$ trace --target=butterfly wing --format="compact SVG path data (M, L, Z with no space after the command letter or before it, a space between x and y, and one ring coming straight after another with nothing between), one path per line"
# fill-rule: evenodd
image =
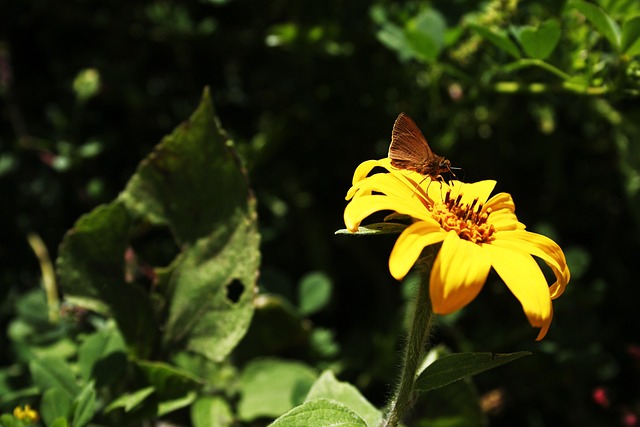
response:
M391 160L393 165L401 168L414 169L417 165L424 164L432 160L434 154L430 148L425 138L413 120L404 113L400 113L394 124L392 134L391 143L389 149L388 156Z

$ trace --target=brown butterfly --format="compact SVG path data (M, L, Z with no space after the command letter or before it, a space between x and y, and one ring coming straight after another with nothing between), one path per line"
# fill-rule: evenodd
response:
M442 179L441 173L448 172L455 176L451 170L450 161L441 156L436 155L429 146L425 138L413 120L404 113L400 113L393 126L392 136L388 154L392 166L399 169L412 170L426 177L430 177L433 180Z

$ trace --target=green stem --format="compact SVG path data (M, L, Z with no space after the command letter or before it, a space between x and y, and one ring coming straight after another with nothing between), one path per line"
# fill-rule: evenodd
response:
M563 71L552 65L546 62L539 59L526 59L520 59L507 65L502 68L503 72L510 73L519 69L527 67L538 67L547 71L559 77L563 80L570 80L571 76Z
M54 269L46 246L39 235L35 233L29 233L27 239L39 262L42 274L48 308L49 319L52 323L56 323L59 319L59 297L56 282Z
M429 293L429 277L435 254L431 253L418 262L420 266L420 285L413 309L412 318L408 333L400 381L394 397L389 406L381 427L395 427L399 424L415 402L416 396L414 388L417 371L425 356L427 349L427 344L433 322L433 317Z

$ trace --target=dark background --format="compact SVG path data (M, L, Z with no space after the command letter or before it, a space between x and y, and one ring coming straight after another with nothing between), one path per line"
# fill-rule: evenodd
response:
M139 162L160 139L195 110L204 87L210 86L221 123L238 145L259 203L262 250L261 287L295 298L295 285L306 272L325 271L335 287L329 308L311 318L316 325L334 330L340 349L341 379L353 382L378 406L385 402L398 365L397 337L402 317L401 286L388 274L387 261L393 239L334 236L334 231L343 227L342 214L353 171L362 160L385 157L394 118L403 110L414 118L436 151L464 169L465 181L497 179L496 190L512 193L521 223L556 240L564 248L573 276L566 293L554 303L555 317L547 339L537 344L520 306L493 274L479 298L459 314L441 319L435 339L458 351L533 351L536 355L476 378L480 395L499 388L505 403L489 417L492 426L634 425L630 417L639 410L640 349L638 313L638 230L637 181L631 153L637 151L639 112L637 99L620 93L589 97L561 91L508 94L493 91L482 74L501 53L485 45L462 66L470 81L441 72L448 55L432 65L403 59L376 39L377 25L369 14L374 3L401 18L418 10L423 4L328 0L324 2L251 1L83 1L55 2L35 0L3 3L0 7L0 230L1 324L9 324L16 296L39 285L41 271L26 241L27 232L38 232L55 258L58 243L80 215L117 196ZM102 77L100 93L83 103L76 99L71 85L79 71L94 67ZM475 1L435 2L435 6L451 26L478 7ZM540 1L523 4L515 19L525 22L532 16L554 15L563 2ZM610 403L599 404L593 393L604 388ZM98 148L94 155L82 155L86 143ZM10 354L4 351L0 358L3 365L11 364ZM546 77L534 71L522 78Z

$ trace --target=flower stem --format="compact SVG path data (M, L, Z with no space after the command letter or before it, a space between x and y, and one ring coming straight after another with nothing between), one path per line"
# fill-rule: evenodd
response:
M388 407L386 416L380 427L396 427L402 420L407 412L415 404L416 395L414 387L418 367L422 362L426 353L428 340L433 324L433 317L429 292L429 277L435 255L433 252L418 261L420 277L419 287L413 310L411 323L408 332L400 381L394 397Z

